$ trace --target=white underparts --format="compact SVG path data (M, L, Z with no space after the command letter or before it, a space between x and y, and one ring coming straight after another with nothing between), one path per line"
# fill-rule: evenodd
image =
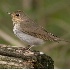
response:
M21 40L26 42L31 45L39 45L44 43L44 41L43 40L32 36L24 33L20 30L20 24L15 24L13 30L14 34Z

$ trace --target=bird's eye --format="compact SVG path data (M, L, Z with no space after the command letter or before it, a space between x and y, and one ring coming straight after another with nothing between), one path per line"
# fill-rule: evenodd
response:
M16 14L17 18L20 14Z

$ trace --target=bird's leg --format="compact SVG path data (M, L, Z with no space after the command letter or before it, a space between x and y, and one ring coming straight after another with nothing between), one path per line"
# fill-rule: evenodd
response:
M31 48L35 45L29 45L24 49L27 50L31 50Z

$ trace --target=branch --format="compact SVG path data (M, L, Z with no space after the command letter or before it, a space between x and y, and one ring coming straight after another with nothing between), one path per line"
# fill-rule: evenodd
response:
M54 62L50 56L48 56L41 52L33 50L25 50L25 48L19 47L15 47L8 45L0 44L0 69L3 68L1 69L6 68L4 69L8 68L6 69L12 68L10 69L14 68L18 68L19 70L19 68L24 69L53 69L54 67Z

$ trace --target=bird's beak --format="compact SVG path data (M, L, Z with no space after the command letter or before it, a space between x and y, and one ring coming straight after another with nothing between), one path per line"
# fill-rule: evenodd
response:
M7 12L10 16L12 14L8 12Z

